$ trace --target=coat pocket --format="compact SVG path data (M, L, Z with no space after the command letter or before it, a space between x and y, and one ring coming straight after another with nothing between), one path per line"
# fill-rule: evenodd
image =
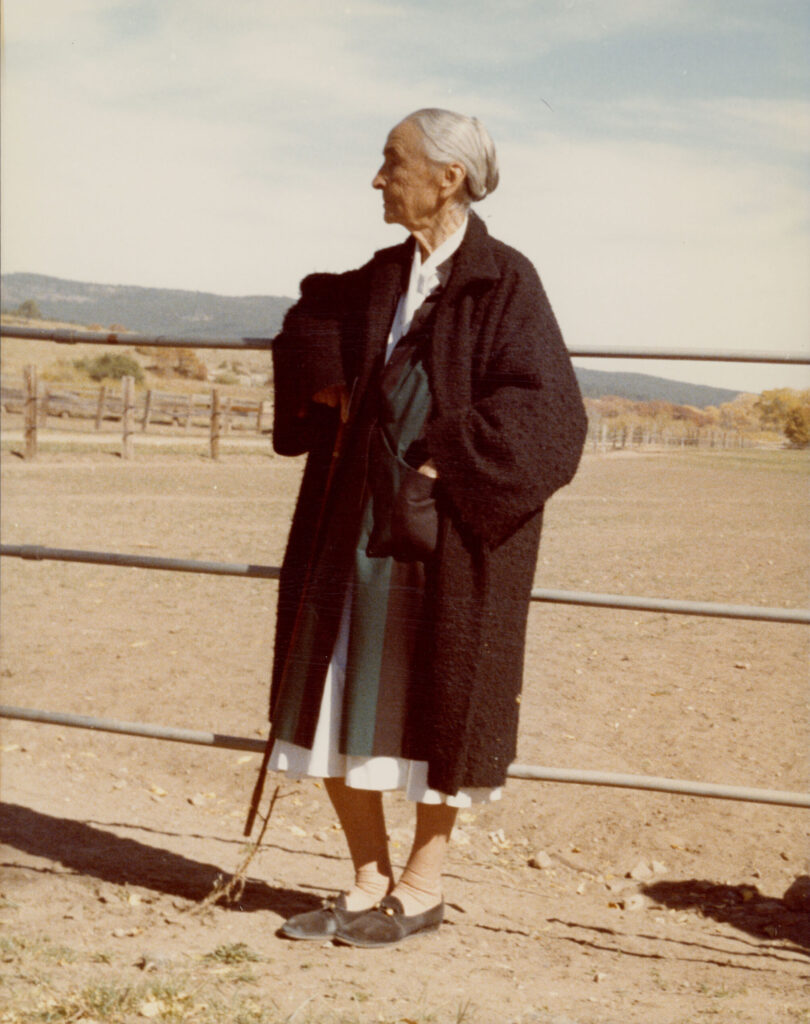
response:
M373 504L373 525L365 553L370 557L392 557L399 561L427 561L436 550L438 535L438 514L435 497L436 480L421 473L394 454L381 428L375 425L371 439L369 465L369 481Z

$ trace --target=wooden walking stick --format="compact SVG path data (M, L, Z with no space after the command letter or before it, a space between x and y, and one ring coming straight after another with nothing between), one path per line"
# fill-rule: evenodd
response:
M301 594L286 653L282 676L286 673L303 618L305 598L313 567L314 560L339 457L342 449L347 428L350 402L341 397L338 407L339 420L323 494L314 530L312 543L301 590ZM252 795L243 834L250 837L261 801L274 740L272 728L265 747L262 761Z

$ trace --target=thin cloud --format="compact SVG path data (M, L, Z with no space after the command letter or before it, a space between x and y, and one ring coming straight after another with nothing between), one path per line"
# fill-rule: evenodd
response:
M647 345L760 349L772 345L801 351L810 330L810 248L807 237L804 192L796 182L775 178L766 167L741 168L732 160L707 162L701 152L643 143L574 142L548 137L542 145L503 147L503 187L492 197L491 218L501 232L535 260L548 286L570 342L579 345Z
M523 249L539 265L571 344L705 344L802 346L807 336L810 243L804 173L810 130L807 72L797 53L808 17L793 3L667 0L566 0L553 4L506 0L496 8L476 0L437 5L411 0L332 4L322 0L193 1L10 0L5 9L6 54L3 104L4 270L27 270L99 281L195 288L230 293L296 293L298 279L312 269L340 269L364 262L374 248L397 241L404 233L381 223L379 197L369 188L386 132L397 117L420 106L438 104L475 113L489 125L503 157L502 187L480 209L495 234ZM717 42L730 65L696 85L675 74L682 55ZM762 63L753 85L746 73L746 48L758 34L780 59ZM655 66L658 52L669 57L665 70Z
M638 141L645 138L677 142L686 147L720 152L743 151L746 160L776 164L802 158L794 164L799 172L805 172L803 160L810 152L810 100L799 97L768 99L729 95L668 102L649 97L628 99L614 104L601 113L597 124L585 117L578 117L573 130L581 136L597 134L603 137L622 137Z

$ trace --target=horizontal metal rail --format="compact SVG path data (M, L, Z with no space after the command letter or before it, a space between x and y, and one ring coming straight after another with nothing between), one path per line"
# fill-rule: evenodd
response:
M70 329L49 329L14 326L3 324L0 327L0 336L20 338L35 341L51 341L64 344L95 344L119 346L143 346L167 348L189 348L259 350L272 350L273 338L199 338L120 332L86 331Z
M96 731L115 733L140 737L258 753L263 753L266 741L256 739L141 723L135 723L76 714L55 712L0 704L0 718L28 721Z
M216 349L272 350L273 338L244 337L198 338L123 332L86 331L58 328L39 328L1 324L0 335L38 341L51 341L67 344L83 343L128 346L177 347L191 347ZM810 352L736 351L717 351L663 348L654 349L593 347L589 348L569 348L569 354L574 357L694 361L708 361L810 365Z
M531 601L620 609L794 624L810 625L810 610L724 604L537 588L531 591ZM278 567L244 563L221 563L164 557L44 547L37 545L11 545L1 544L0 556L18 557L29 560L50 560L196 573L247 578L278 579L280 572Z
M810 352L786 352L778 355L772 352L739 350L720 351L669 349L642 350L631 348L576 348L568 348L569 355L575 358L632 359L712 362L752 363L763 364L810 365Z
M534 601L663 613L781 623L810 625L810 609L786 609L775 607L741 605L607 594L547 589L533 589L530 598Z
M91 564L105 564L122 567L127 567L253 578L278 579L280 572L279 567L241 563L224 563L132 554L53 548L34 545L12 545L0 544L0 556L18 557L29 560L51 560Z
M797 807L810 808L810 794L688 781L661 777L513 764L506 772L510 778L537 781L558 782L652 791L683 795ZM106 719L11 706L0 705L0 717L49 724L227 749L263 753L266 741L223 734Z

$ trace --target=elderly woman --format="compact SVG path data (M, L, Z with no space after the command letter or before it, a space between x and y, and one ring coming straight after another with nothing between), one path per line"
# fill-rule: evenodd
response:
M494 145L478 119L429 108L412 113L390 131L373 187L382 193L385 220L408 230L407 241L379 252L358 271L308 276L275 344L275 449L283 455L308 455L281 576L271 703L270 767L293 775L321 777L344 830L355 878L343 894L284 923L281 933L294 939L328 939L363 947L384 946L439 927L443 917L442 865L458 808L498 798L515 754L525 631L544 504L576 471L586 429L582 402L555 318L533 266L519 253L493 238L469 207L497 187L498 175ZM407 865L397 879L389 857L381 792L400 788L416 805L415 837Z

